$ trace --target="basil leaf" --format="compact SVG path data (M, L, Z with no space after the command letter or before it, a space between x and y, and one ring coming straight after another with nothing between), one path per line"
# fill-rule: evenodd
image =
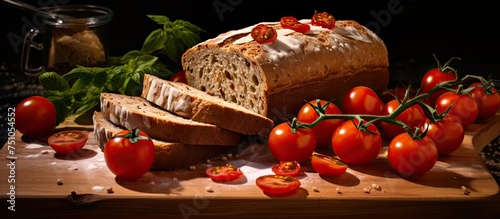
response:
M53 103L56 109L56 126L58 125L66 119L70 114L72 105L75 101L72 94L68 90L63 92L55 90L45 90L43 94L44 98L45 97Z
M123 55L120 60L121 64L124 64L128 62L129 60L137 57L144 54L144 53L139 50L134 50L130 51Z
M142 92L142 83L138 83L134 80L129 80L124 90L124 94L134 96L140 96Z
M204 30L197 26L187 21L181 20L177 20L173 22L175 26L177 24L178 24L182 26L190 31L195 32L193 33L206 32Z
M141 72L150 67L157 61L158 57L150 55L142 55L144 56L140 56L135 59L136 60L135 65L135 71L133 72Z
M181 31L182 36L180 38L182 42L185 46L189 48L195 46L199 41L200 43L201 39L199 35L194 33L190 31Z
M153 53L155 51L162 49L166 36L165 31L161 29L157 29L149 34L144 43L141 50L142 53L149 54Z
M63 78L58 74L54 72L43 72L38 78L39 82L45 90L49 90L64 91L70 89L69 83Z
M148 17L157 23L161 25L166 24L164 23L170 22L169 18L165 16L161 15L147 15Z
M180 60L182 55L185 50L184 46L183 45L180 40L174 37L169 35L168 37L167 35L167 39L165 42L164 48L165 48L164 52L170 60L176 63L180 63Z

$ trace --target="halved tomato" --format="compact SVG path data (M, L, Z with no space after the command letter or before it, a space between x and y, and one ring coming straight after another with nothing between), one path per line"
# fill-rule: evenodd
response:
M275 28L264 24L258 24L258 25L254 27L251 31L251 35L253 39L259 43L264 44L271 43L275 41L277 37L277 32Z
M211 167L206 170L206 174L214 181L221 182L231 181L236 179L243 175L243 172L238 168L232 164L227 164L224 166L215 166Z
M327 12L319 12L319 14L316 10L312 18L311 23L313 25L318 26L329 29L333 29L335 26L336 19L335 19L333 15L332 15Z
M311 163L315 171L321 175L326 176L337 176L341 175L346 172L348 166L346 164L339 160L332 157L320 154L313 154L311 158Z
M280 162L276 164L272 167L272 171L277 175L286 176L293 176L297 175L300 171L301 169L300 164L296 161L280 161Z
M301 183L297 178L289 176L269 175L265 175L257 178L256 181L257 186L267 195L286 195L291 193L295 191L300 187Z
M298 32L305 33L309 31L310 30L310 26L307 24L302 23L298 21L295 17L290 16L286 16L281 18L280 23L283 28L291 29Z
M64 130L66 131L61 131L50 136L47 141L51 148L55 151L60 154L68 154L75 153L82 149L86 143L88 139L88 133L83 131L77 130Z

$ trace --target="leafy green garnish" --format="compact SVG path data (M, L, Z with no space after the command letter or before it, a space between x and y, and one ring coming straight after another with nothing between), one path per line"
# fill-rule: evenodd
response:
M179 66L181 57L185 50L197 44L201 39L199 35L203 30L187 21L179 20L172 22L168 17L159 15L147 15L154 21L163 26L163 28L152 31L143 44L141 50L133 50L128 52L121 57L117 58L112 58L113 65L108 67L92 67L78 66L62 76L54 72L45 72L40 75L38 79L44 90L43 96L47 98L56 106L57 114L57 124L59 124L71 115L80 115L90 110L94 110L98 108L101 92L119 93L134 96L139 96L142 92L142 85L144 74L151 74L167 80L174 72L163 62L159 60L162 55L166 55L171 62Z

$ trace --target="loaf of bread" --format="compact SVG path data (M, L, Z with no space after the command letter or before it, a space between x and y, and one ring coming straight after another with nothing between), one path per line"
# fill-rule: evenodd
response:
M107 119L113 123L128 129L140 128L151 137L160 140L170 142L176 142L185 144L206 145L235 146L239 145L241 134L225 129L223 129L213 124L201 123L175 115L154 105L142 97L125 95L112 93L101 93L100 100L100 110Z
M162 141L153 139L153 141L155 148L155 157L152 168L156 170L172 170L184 168L194 165L207 159L213 158L227 153L232 147L222 146L192 145ZM126 129L112 123L104 117L103 113L95 111L93 115L94 136L99 145L102 150L109 139L119 132Z
M358 85L365 85L380 93L385 90L389 82L389 64L387 50L383 41L374 33L365 27L354 21L346 20L338 20L333 30L311 25L311 29L305 34L282 28L279 22L270 22L265 24L276 28L278 36L275 42L268 44L261 44L253 40L249 33L254 26L224 33L215 38L201 43L187 50L182 56L182 64L185 71L188 84L207 93L238 104L274 120L293 117L305 102L318 98L329 100L333 100L333 103L340 104L343 96L351 88ZM310 20L304 19L299 22L310 24Z
M244 107L207 94L184 83L175 82L164 80L152 75L147 74L144 76L142 97L164 109L186 118L189 118L195 121L217 125L222 128L234 131L239 133L248 135L257 134L262 134L273 127L273 121L266 117L256 113Z

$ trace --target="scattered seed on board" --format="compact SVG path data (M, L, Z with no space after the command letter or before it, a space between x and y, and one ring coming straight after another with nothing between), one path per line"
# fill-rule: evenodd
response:
M111 194L114 193L113 188L110 186L106 188L107 193Z
M61 179L57 179L57 185L63 185L63 183Z
M213 190L210 186L206 186L208 187L205 187L205 190L208 192L212 193L213 191Z
M470 190L466 187L465 186L461 186L461 188L463 192L464 195L469 195L470 194Z
M342 194L342 193L339 187L336 187L336 190L337 194Z
M315 187L312 187L312 190L315 192L319 192L319 189Z

